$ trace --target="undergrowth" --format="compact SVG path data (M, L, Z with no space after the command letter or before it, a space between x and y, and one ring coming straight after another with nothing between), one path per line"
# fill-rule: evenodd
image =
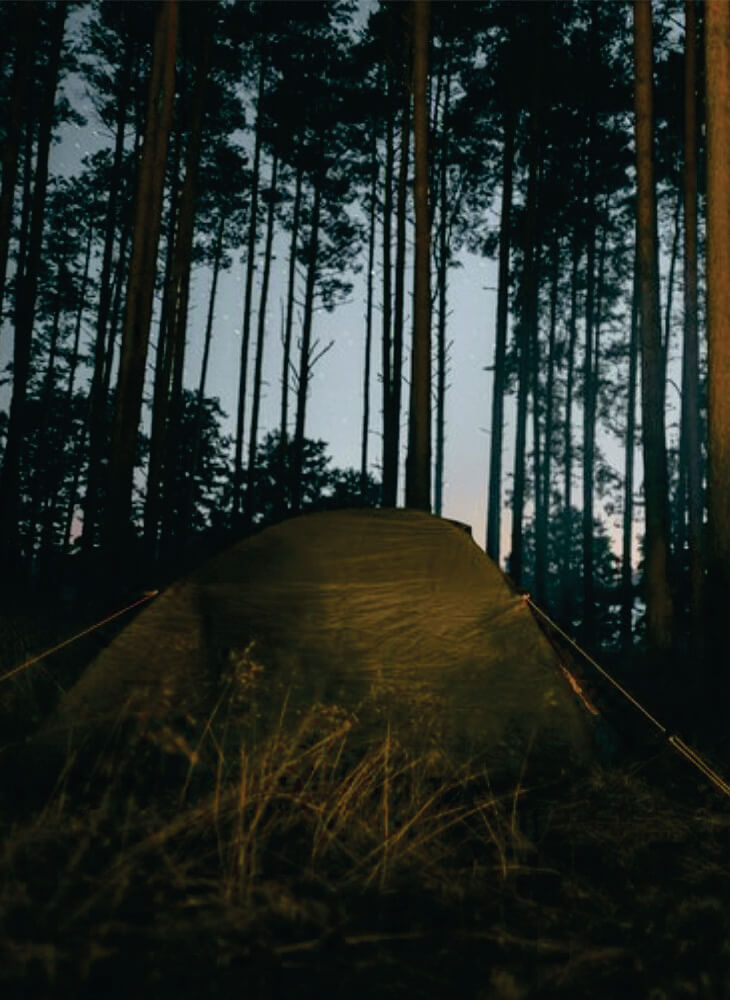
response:
M497 788L483 763L455 761L437 747L417 758L387 721L377 732L363 724L367 706L353 712L336 705L315 705L298 715L286 704L264 729L256 707L256 664L247 656L233 666L215 709L205 719L185 718L120 727L115 739L90 745L64 768L52 792L31 809L3 807L0 861L0 990L3 996L173 996L247 996L442 997L455 991L478 998L567 997L730 997L729 814L721 799L706 795L693 782L657 782L632 763L549 785L531 785L528 760L521 780Z

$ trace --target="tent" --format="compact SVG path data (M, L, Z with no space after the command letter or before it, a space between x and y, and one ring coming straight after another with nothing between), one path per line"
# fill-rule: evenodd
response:
M73 734L104 730L126 713L144 719L172 712L201 714L213 709L222 676L229 676L231 664L246 662L271 715L293 719L311 704L337 705L355 713L365 734L387 725L418 754L436 745L455 754L481 758L490 767L515 774L528 753L557 768L589 762L594 756L591 720L562 670L560 660L525 604L500 570L457 524L415 510L371 509L314 513L289 520L241 540L165 590L122 631L85 671L39 735L42 742L67 743Z

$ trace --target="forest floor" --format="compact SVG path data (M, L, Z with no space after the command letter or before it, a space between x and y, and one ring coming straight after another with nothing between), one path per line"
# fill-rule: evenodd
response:
M253 739L244 707L237 713L234 699L227 721L182 719L145 732L119 733L37 797L22 773L0 806L0 995L46 997L306 997L472 997L484 1000L555 997L725 998L730 990L730 803L666 746L549 785L531 786L528 773L510 788L495 789L483 767L449 761L442 753L415 760L388 729L380 742L356 747L357 719L336 707L313 706L292 733L277 729Z

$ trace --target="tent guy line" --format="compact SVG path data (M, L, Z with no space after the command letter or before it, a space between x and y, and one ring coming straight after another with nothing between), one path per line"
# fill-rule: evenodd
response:
M730 799L730 785L708 764L706 760L683 740L679 735L672 733L655 717L625 688L607 671L602 667L570 636L540 608L533 602L529 594L525 592L522 596L525 603L554 630L589 664L644 716L646 720L653 725L672 747L710 781L721 792Z
M56 645L25 661L0 677L0 683L22 672L35 664L97 630L101 627L156 597L160 593L159 589L144 592L142 597Z

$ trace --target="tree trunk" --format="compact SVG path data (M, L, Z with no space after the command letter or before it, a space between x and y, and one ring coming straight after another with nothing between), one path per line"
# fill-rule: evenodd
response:
M200 375L196 399L191 448L192 452L186 492L185 511L183 522L184 531L189 535L192 531L193 514L195 495L195 482L199 461L201 443L205 393L211 343L215 303L220 269L222 261L226 215L221 211L216 237L213 261L212 283L209 297Z
M529 327L529 359L532 405L533 487L534 513L534 542L535 546L534 579L533 583L535 598L539 605L544 605L546 588L546 547L543 541L546 532L545 513L542 506L543 492L542 440L541 429L541 407L543 396L540 384L540 376L542 368L542 358L539 331L538 300L540 277L540 269L542 265L541 240L538 234L534 266L534 307L534 320Z
M144 548L151 560L157 556L159 525L163 500L162 495L163 466L166 443L166 434L169 417L170 393L174 352L173 348L172 317L175 307L175 282L173 275L175 265L176 243L181 188L180 177L180 163L182 152L182 122L179 122L172 138L171 168L167 172L171 179L169 187L169 203L164 257L165 261L162 301L158 319L152 396L151 419L144 519Z
M266 58L261 52L259 56L260 61L257 94L257 116L255 136L247 254L246 279L242 329L234 467L232 502L232 524L237 524L242 512L243 488L243 450L246 394L248 371L248 357L250 341L253 284L257 238L258 194L261 147L261 111L263 100L266 69Z
M702 515L702 495L700 461L699 398L698 294L697 201L698 182L696 93L697 81L697 33L695 0L685 0L684 159L684 341L682 383L682 446L679 465L685 470L687 493L691 646L699 652L702 630L702 589L703 577L701 547Z
M31 499L31 508L27 526L27 554L34 563L37 556L37 534L39 527L39 515L45 498L51 495L52 489L50 482L46 477L50 458L48 436L42 432L42 428L49 427L53 420L53 399L56 392L56 366L58 351L58 343L62 305L62 283L67 280L66 259L61 259L56 266L56 287L53 305L53 315L46 368L38 401L38 419L37 423L38 441L35 457L35 474L30 485Z
M594 492L595 424L597 392L594 377L594 348L595 249L597 225L596 221L595 190L595 112L592 110L588 130L588 163L586 189L586 210L588 218L586 276L585 334L583 374L583 414L582 527L582 584L583 604L581 638L586 645L592 646L595 638L595 595L593 534L594 526L593 502Z
M708 435L709 457L708 486L708 523L706 612L710 643L709 668L709 695L720 727L724 730L727 724L727 702L726 627L728 603L730 596L730 280L730 230L727 223L730 218L730 6L722 0L710 0L704 5L705 23L706 96L707 117L707 314L708 336Z
M104 544L113 572L122 570L135 536L131 521L133 478L152 310L168 139L172 117L178 16L178 4L175 0L160 5L156 19L152 67L148 95L145 136L138 176L133 243L129 271L112 436L108 505L104 528Z
M502 166L502 183L499 246L499 268L492 393L492 409L486 551L498 564L500 557L501 537L501 496L505 376L505 362L508 322L509 288L510 228L511 222L515 131L515 116L512 108L507 108L503 115L504 148Z
M554 398L556 350L557 311L559 291L560 263L560 246L557 227L553 230L551 271L551 288L548 339L548 349L545 403L544 454L542 471L541 516L536 516L536 600L541 605L545 605L547 598L548 546L548 522L551 516L550 512L555 399Z
M530 123L530 157L524 235L524 255L522 300L518 334L519 359L517 421L514 466L514 485L512 515L511 551L509 562L509 572L518 588L522 584L523 566L523 527L526 469L526 441L528 397L530 386L530 347L533 331L537 322L537 291L536 271L538 194L540 155L539 129L537 122L536 97L534 97Z
M370 408L370 388L372 341L373 287L375 248L376 200L379 169L377 155L377 120L373 118L371 169L371 182L369 206L368 255L366 287L365 346L363 385L363 414L361 448L360 489L363 500L366 494L368 479L369 430Z
M574 614L574 593L572 577L573 568L572 547L572 508L573 442L572 431L573 389L575 362L575 351L577 340L578 278L581 253L578 231L574 228L572 242L571 287L571 301L568 325L568 339L566 381L566 400L564 424L564 463L563 519L561 571L561 616L566 625L572 621Z
M410 137L410 91L404 82L399 165L398 174L396 214L396 249L391 382L390 407L387 417L383 454L383 483L384 505L397 506L399 470L404 321L405 270L406 264L406 211Z
M22 294L22 284L29 244L32 197L34 133L37 123L33 120L26 122L25 129L23 160L23 188L21 214L18 229L16 271L14 277L14 308L16 320L20 301Z
M172 297L168 313L168 344L172 357L172 376L168 421L164 431L163 468L163 487L162 546L168 553L176 543L178 534L183 535L185 490L180 480L182 473L180 460L183 411L183 383L189 296L199 170L214 28L214 7L209 2L199 15L197 26L201 32L196 58L195 79L191 101L190 126L185 162L185 175L180 199L171 282Z
M107 413L108 394L104 389L104 373L113 285L113 252L117 220L118 195L122 185L122 168L124 152L124 137L128 112L129 84L133 59L133 52L130 46L126 51L119 81L114 151L104 230L104 245L99 283L99 294L92 376L89 397L89 454L86 492L83 504L84 515L81 542L84 553L88 555L94 549L99 511L99 499L103 474L102 469L108 424Z
M622 569L621 646L625 656L630 657L633 645L633 614L634 598L633 575L633 512L634 466L636 426L636 405L638 354L638 305L639 285L638 262L638 239L635 261L632 300L630 337L625 448L623 528L622 533Z
M669 586L667 469L663 402L662 365L654 176L653 170L652 13L650 4L634 0L635 127L637 158L637 202L640 286L639 309L642 352L642 412L646 530L645 541L645 575L647 614L647 634L651 650L659 655L670 649L672 642L672 600Z
M413 312L413 328L408 449L406 467L406 506L427 511L431 510L431 354L430 239L428 173L428 118L427 97L430 0L412 0L413 36L413 72L414 164L415 246Z
M18 24L15 51L15 60L8 107L8 125L2 152L2 187L0 193L0 318L2 315L13 211L13 199L17 177L22 113L25 105L28 82L30 75L34 50L33 41L34 24L36 16L36 5L31 3L17 4Z
M316 177L307 258L307 277L306 281L302 338L297 389L297 407L295 433L293 444L291 489L292 493L292 512L297 513L301 510L302 500L302 481L304 450L306 407L311 370L312 334L314 295L318 273L318 259L321 204L321 191L324 181L322 177Z
M41 257L50 146L53 127L55 100L67 7L65 3L56 2L53 9L50 28L51 38L39 127L28 251L24 269L18 280L13 361L13 384L6 441L0 483L0 564L16 569L19 552L18 493L26 427L26 402L31 363L31 348Z
M449 249L447 214L448 138L451 82L450 73L447 67L444 85L444 104L441 122L441 160L439 176L440 223L438 237L438 261L437 274L438 296L436 377L435 465L434 472L434 510L437 516L442 515L445 450L445 402L448 346L446 338Z
M671 323L676 266L679 248L680 222L683 194L681 179L677 176L677 192L672 229L673 233L667 278L667 290L665 308L662 350L662 390L666 401L666 386L668 374L668 364L670 349Z
M265 328L274 231L275 206L277 197L277 180L278 156L275 150L272 157L270 198L268 207L263 271L258 316L258 323L254 372L253 394L248 456L247 485L245 512L246 525L250 527L254 520L256 501L255 488L256 457L258 438L258 428L261 394Z
M383 397L382 409L383 427L382 458L382 492L381 501L383 506L394 506L396 501L393 483L389 480L387 471L389 459L393 404L392 323L392 291L391 228L393 205L393 197L392 192L394 168L394 129L392 101L392 72L390 68L386 75L388 90L386 100L387 104L385 165L382 228L383 280L382 331L382 375Z
M297 254L301 214L303 169L300 163L297 167L288 268L287 297L286 313L282 355L280 432L279 441L279 488L278 492L279 504L278 514L282 518L286 512L288 491L285 486L287 479L289 381L291 365L291 346L293 327Z

